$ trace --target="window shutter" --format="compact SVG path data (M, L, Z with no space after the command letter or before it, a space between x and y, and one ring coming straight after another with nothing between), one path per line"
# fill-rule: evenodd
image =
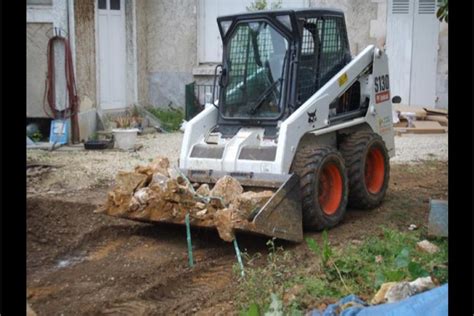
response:
M436 1L434 0L419 0L418 10L418 14L435 14L436 8Z
M410 0L393 0L391 11L392 9L392 14L409 14L410 4Z

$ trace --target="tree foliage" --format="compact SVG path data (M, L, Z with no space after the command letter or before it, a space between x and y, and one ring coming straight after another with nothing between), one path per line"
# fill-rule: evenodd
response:
M437 17L441 22L446 21L444 22L448 23L448 0L441 0L440 5L437 11L436 15Z
M254 0L251 4L251 5L246 7L247 11L259 11L269 9L268 6L267 0ZM282 0L277 0L270 3L270 9L279 9L281 8Z

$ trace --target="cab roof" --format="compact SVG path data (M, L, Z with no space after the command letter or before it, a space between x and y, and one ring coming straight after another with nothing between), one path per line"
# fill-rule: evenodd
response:
M294 15L297 17L320 16L335 16L344 17L344 14L342 10L330 8L302 8L300 9L289 9L269 10L265 10L250 12L245 12L233 14L231 15L219 16L217 20L231 20L235 18L246 18L268 16L290 15Z

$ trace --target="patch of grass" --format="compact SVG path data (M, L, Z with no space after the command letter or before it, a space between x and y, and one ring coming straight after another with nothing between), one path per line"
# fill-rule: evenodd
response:
M184 118L184 112L180 109L171 109L165 110L153 107L148 107L147 110L155 116L161 123L164 130L169 131L175 131L179 130L181 124Z
M36 132L31 135L31 139L35 142L40 142L43 138L43 136L40 131Z
M416 243L426 238L424 230L403 232L382 227L382 232L377 236L366 237L360 245L346 245L336 248L330 245L328 234L324 231L320 245L314 239L308 238L306 242L314 257L309 266L307 260L298 259L295 253L276 246L273 241L268 242L269 252L265 259L260 253L253 256L245 255L246 276L240 280L237 297L238 305L244 315L253 306L252 310L267 311L275 297L283 301L283 314L297 315L308 308L315 308L314 302L327 299L336 301L348 294L355 294L368 301L384 282L411 280L430 275L440 284L446 283L448 279L448 244L446 239L430 240L439 247L440 251L434 254L424 253L416 248ZM237 265L235 272L240 273Z
M406 219L407 215L406 213L407 213L406 209L395 209L390 211L387 216L387 219L392 222L402 222Z
M99 139L98 134L99 133L95 132L91 134L88 138L88 140L95 141L97 141Z
M259 252L252 256L243 253L245 264L245 277L241 278L239 284L239 288L237 292L237 300L242 315L249 315L248 312L257 309L261 312L268 310L271 304L276 298L281 299L283 296L285 288L290 286L294 283L292 276L294 272L292 268L294 258L292 252L286 251L281 247L276 247L273 239L267 242L268 248L268 254L265 262L262 267L259 263L263 257ZM234 264L234 272L240 276L240 267Z

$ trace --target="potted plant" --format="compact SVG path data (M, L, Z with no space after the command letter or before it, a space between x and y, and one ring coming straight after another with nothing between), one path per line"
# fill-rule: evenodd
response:
M136 141L138 130L137 123L139 127L139 123L137 117L133 117L127 114L119 117L114 120L116 124L116 128L112 130L114 137L116 147L125 150L129 150L134 148Z

